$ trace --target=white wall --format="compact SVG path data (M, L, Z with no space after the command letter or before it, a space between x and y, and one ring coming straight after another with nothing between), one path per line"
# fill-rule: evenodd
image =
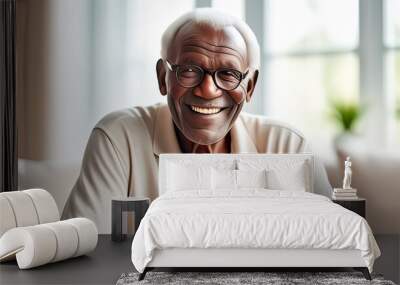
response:
M17 0L17 106L19 146L19 189L38 187L46 188L54 197L61 211L78 174L84 149L92 128L100 118L111 111L137 105L149 105L166 99L158 91L155 68L156 61L159 57L161 34L168 24L179 15L193 7L195 1L187 0L166 1L162 0L35 0Z
M349 156L352 158L352 171L353 175L352 182L352 187L356 188L359 196L366 199L366 218L374 233L387 234L400 234L400 223L398 219L400 216L400 153L396 153L392 151L383 149L380 147L372 147L367 144L365 138L348 135L339 138L336 145L339 156L342 162ZM341 171L342 177L344 168L342 163Z
M88 20L88 1L74 1L42 0L38 1L21 0L17 2L17 25L18 31L17 44L18 68L17 91L18 101L19 157L25 159L19 161L19 184L21 189L36 187L43 187L50 191L54 196L60 209L62 208L73 180L77 177L77 170L93 121L90 117L90 103L87 96L90 92L90 87L88 83L90 58L88 33L86 29Z

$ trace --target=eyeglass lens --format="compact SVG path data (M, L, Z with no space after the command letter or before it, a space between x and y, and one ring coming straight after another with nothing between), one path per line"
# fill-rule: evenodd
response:
M201 83L206 72L199 67L192 65L186 65L184 66L179 66L176 71L177 77L178 82L185 87L192 87L196 86ZM220 69L215 72L213 78L216 85L220 88L226 90L231 90L236 88L240 84L241 80L241 73L238 71L230 69Z

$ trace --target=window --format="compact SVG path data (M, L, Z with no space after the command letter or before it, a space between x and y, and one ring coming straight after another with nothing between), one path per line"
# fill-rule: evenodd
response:
M386 0L385 4L384 25L384 35L385 57L386 82L387 86L386 90L387 94L388 102L387 102L389 118L389 142L393 145L400 144L400 17L399 13L400 9L400 1Z
M265 8L268 36L266 42L267 51L274 53L301 52L316 52L338 50L345 50L357 48L358 42L358 1L352 0L353 1L340 0L342 1L308 0L293 1L287 0L269 0Z
M264 91L266 95L264 112L268 115L290 123L304 132L307 137L319 142L330 142L335 130L329 118L329 103L332 99L350 102L359 100L359 57L357 52L358 44L358 1L354 0L327 1L305 0L296 1L284 0L269 0L264 8L266 33L264 50L264 64L266 68L265 86Z
M162 101L166 102L166 98L159 94L156 76L156 61L160 58L161 40L161 35L170 23L182 14L193 9L195 4L194 0L176 0L170 1L158 0L148 1L142 0L140 1L128 1L128 8L129 14L126 35L127 45L127 57L129 61L127 65L126 79L126 101L134 105L150 105ZM125 106L130 104L125 103Z
M222 9L247 21L260 41L262 52L261 74L257 88L250 104L244 107L246 111L267 115L290 123L301 130L313 144L313 149L319 153L326 153L333 141L334 136L339 133L338 124L331 118L332 100L360 104L363 111L362 119L355 130L362 135L370 145L381 148L392 146L398 147L400 141L400 1L396 0L296 0L263 0L246 1L210 0L209 5ZM331 153L325 158L329 159L333 157Z
M244 20L245 18L244 11L245 13L244 0L212 0L212 7L215 8L222 10L225 12Z

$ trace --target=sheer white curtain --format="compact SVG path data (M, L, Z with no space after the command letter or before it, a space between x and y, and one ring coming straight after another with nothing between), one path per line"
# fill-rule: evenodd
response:
M71 1L57 0L17 0L17 37L18 71L17 80L19 143L19 184L21 189L36 187L42 187L52 192L61 210L78 174L82 156L90 131L98 120L111 111L136 105L146 105L165 100L158 92L155 67L159 55L161 34L167 25L180 14L193 8L195 1L187 0L164 1L160 0L147 1L143 0L78 0Z

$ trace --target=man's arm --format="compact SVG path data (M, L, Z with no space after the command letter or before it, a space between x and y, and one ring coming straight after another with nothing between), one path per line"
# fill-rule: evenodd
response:
M128 179L118 152L110 139L102 129L95 128L92 132L85 150L80 174L74 186L68 199L62 215L63 219L75 217L86 217L94 221L98 227L99 233L111 233L111 199L114 197L126 197L128 192Z

